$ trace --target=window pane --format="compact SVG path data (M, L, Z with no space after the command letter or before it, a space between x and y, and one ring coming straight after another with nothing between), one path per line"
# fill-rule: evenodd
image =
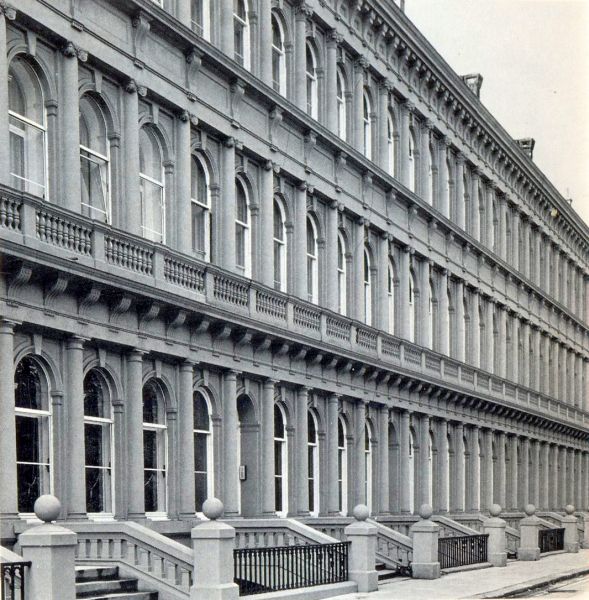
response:
M157 432L153 431L145 430L143 431L144 453L144 467L147 469L154 469L158 468L158 459L157 436Z
M41 400L41 385L39 371L36 365L32 359L26 357L21 360L17 366L14 379L15 383L15 407L40 410L43 408Z
M107 221L108 211L107 199L108 185L108 179L107 162L104 160L81 149L80 157L81 175L82 206L87 209L82 213L92 218Z
M18 511L25 513L32 513L35 501L44 491L42 488L42 475L41 470L46 468L38 465L18 464L17 469L18 505Z
M11 185L18 189L41 197L45 197L45 135L44 131L20 120L11 115L9 119L10 141L10 161Z
M275 438L284 438L285 434L284 429L284 424L282 414L280 409L275 404L274 409L274 434Z
M144 471L144 484L145 506L145 512L153 512L158 510L157 475L155 471Z
M16 415L16 438L17 442L16 453L18 462L31 462L36 463L40 462L40 443L39 431L40 423L38 418L32 417L27 417Z
M280 476L282 475L282 442L278 441L274 441L275 449L275 475Z
M194 436L194 455L195 471L200 472L207 472L207 435L202 433L196 433Z
M237 223L236 225L235 233L236 239L236 264L241 267L245 267L245 228Z
M142 229L144 237L156 242L163 242L163 234L164 230L163 219L163 187L160 185L140 177L140 191L142 215Z
M84 380L84 413L86 416L103 418L104 417L108 418L108 410L105 410L104 393L103 387L99 377L94 371L90 371L86 376Z
M191 205L192 213L193 250L196 252L206 253L206 209L192 201Z
M88 512L101 512L105 510L105 489L104 480L107 476L107 471L103 469L86 468L85 474L86 478L86 508Z
M154 134L142 127L139 134L140 173L160 182L162 181L162 157L159 144Z
M210 426L208 408L206 401L199 392L194 393L194 430L203 430L208 431Z
M103 436L103 426L96 424L85 424L85 462L86 466L106 466L103 455L104 451Z
M144 385L143 390L143 422L148 423L159 423L158 393L153 380Z
M195 512L202 512L202 506L204 502L208 497L207 482L207 477L206 473L195 473Z

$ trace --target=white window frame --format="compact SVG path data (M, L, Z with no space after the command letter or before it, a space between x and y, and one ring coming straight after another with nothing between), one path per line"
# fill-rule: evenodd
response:
M214 496L214 458L213 454L214 450L213 429L212 420L212 412L211 403L207 393L203 389L198 389L193 391L193 403L194 401L194 394L198 393L203 398L206 405L209 418L209 430L205 430L193 428L193 436L200 435L206 435L207 467L206 477L207 487L207 498ZM201 518L205 518L202 511L196 511L196 514ZM197 472L195 467L195 477Z
M430 279L428 285L428 316L427 314L430 337L429 335L428 348L433 349L435 332L434 327L434 314L433 305L435 288L434 287L434 283L432 279Z
M165 244L166 242L166 212L165 189L165 172L163 162L163 150L157 137L153 132L145 131L147 136L153 136L158 147L162 162L161 167L161 181L143 173L139 172L140 188L141 220L141 228L142 236L147 239L155 242ZM159 188L161 223L161 232L150 228L145 225L146 221L146 207L144 197L143 187L144 181Z
M247 187L244 182L237 178L236 184L242 187L246 203L247 217L247 222L240 221L237 216L237 204L236 202L235 223L236 228L239 227L243 230L243 243L244 265L237 265L237 251L236 254L236 268L241 271L244 277L251 278L251 206ZM236 237L236 249L237 247L237 228L234 234Z
M408 138L408 155L409 177L408 186L411 192L415 192L416 188L416 172L415 155L416 145L414 132L410 128Z
M193 204L204 210L204 254L201 258L206 262L211 262L211 202L210 179L209 173L205 163L196 154L192 154L191 159L191 169L193 160L199 163L205 175L206 189L206 204L200 201L200 199L192 197L192 189L191 192L191 207ZM196 249L194 244L195 240L194 223L191 218L192 228L192 251L200 255L200 250Z
M210 9L209 0L191 0L191 27L193 31L205 39L210 41ZM201 24L193 17L194 13L195 3L199 3L196 5L200 8L201 14L200 13Z
M387 150L388 154L387 161L387 165L388 171L391 176L395 176L395 142L394 135L395 137L394 119L389 110L387 117Z
M250 34L249 13L248 0L234 0L233 24L235 37L236 27L240 27L242 31L242 37L243 47L238 49L236 46L234 49L234 59L247 70L251 70L251 54L250 49L251 45ZM243 2L243 4L245 15L245 19L239 16L235 9L235 3Z
M367 325L372 326L373 322L373 315L372 304L373 300L372 289L372 282L371 265L370 254L367 248L364 248L363 275L364 299L364 320Z
M281 200L275 197L273 201L273 256L275 261L278 249L279 259L279 271L280 281L274 280L274 288L282 292L286 292L288 283L287 278L287 256L288 250L286 226L286 214ZM280 214L282 235L282 239L275 237L274 222L276 207ZM273 265L275 271L277 265Z
M338 135L344 142L347 141L347 116L346 93L345 77L339 68L337 72L336 92L338 123Z
M306 60L306 86L307 112L311 117L317 120L319 113L318 81L317 78L317 57L313 46L307 42L305 51L306 53L306 59L309 54L312 58L312 65L308 65L309 60Z
M409 286L408 293L408 298L409 334L408 338L410 342L415 342L416 335L415 334L416 318L415 312L416 308L415 295L415 279L411 270L409 271L408 286Z
M346 516L348 511L348 476L347 472L348 464L348 452L347 429L346 424L341 414L338 418L338 497L341 489L341 502L339 506L339 511L342 516ZM343 447L339 443L339 427L341 423L343 434Z
M313 505L313 510L309 512L311 516L316 517L319 515L320 507L320 494L319 492L320 486L319 455L320 457L319 446L319 432L317 419L313 411L308 411L308 414L313 421L315 432L315 442L310 442L310 436L308 436L308 451L312 453L313 473L308 473L308 482L310 492L312 485Z
M338 254L338 264L337 268L338 282L338 312L343 315L347 315L347 269L346 246L345 239L341 232L338 232L338 246L337 250Z
M388 332L394 336L395 331L395 271L393 263L389 257L387 273L387 300L388 322Z
M319 282L318 255L318 238L316 225L312 217L307 216L306 233L306 248L307 270L307 300L312 303L318 304L319 298L319 293L318 286ZM308 230L310 224L312 230L314 243L314 254L309 252L308 243ZM309 284L311 285L311 289L309 289Z
M435 157L433 145L430 143L428 146L428 184L427 195L426 200L429 205L433 206L434 198L434 175L433 171L435 163Z
M367 159L372 160L372 141L373 137L372 132L372 107L368 91L365 89L363 92L363 140L364 146L363 151L364 155Z
M272 26L272 78L273 88L279 93L286 97L287 89L286 53L285 50L285 35L281 20L273 11L271 18L272 20L272 24L276 23L280 35L281 47L276 46L274 42L274 26ZM278 61L278 82L274 78L274 63L275 57Z

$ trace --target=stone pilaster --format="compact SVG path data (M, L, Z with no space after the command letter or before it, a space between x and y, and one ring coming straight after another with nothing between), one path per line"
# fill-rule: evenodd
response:
M450 218L450 194L451 190L450 185L451 175L448 164L449 146L450 142L448 138L444 137L440 142L438 146L438 156L439 184L438 206L439 210L445 217Z
M465 201L464 178L464 171L465 167L464 162L464 155L459 152L456 158L456 176L455 180L456 198L456 204L455 219L457 226L463 229L466 229L465 213Z
M484 208L483 201L480 195L480 191L479 187L480 183L480 171L476 168L472 169L471 182L471 192L470 196L471 210L471 217L470 230L473 237L478 241L482 241L481 236L481 212Z
M4 107L8 107L8 69L6 20L14 20L16 10L5 3L0 6L0 106ZM10 185L10 149L8 113L6 109L0 110L0 184ZM10 456L3 453L2 456Z
M431 328L432 318L430 314L431 303L430 300L431 289L430 282L430 263L427 259L420 262L420 266L419 273L420 277L419 286L420 317L418 325L418 329L421 333L420 337L417 341L423 346L427 348L432 348L433 333Z
M378 415L379 419L379 438L378 445L379 449L378 468L378 477L379 483L378 487L379 503L378 509L381 514L390 512L389 466L389 410L387 406L383 405L379 409Z
M480 493L481 485L481 462L479 440L479 426L473 425L468 427L468 431L470 451L469 474L469 481L468 500L465 508L470 512L479 512L481 509L481 497Z
M552 510L559 510L561 509L559 497L559 487L560 483L559 476L559 447L555 444L550 444L550 477L549 500L549 508Z
M409 483L411 475L409 471L410 465L409 455L410 439L410 415L409 411L402 411L400 417L400 481L406 482L406 485L401 486L400 493L400 509L402 513L411 513L414 507L410 505L410 488Z
M480 298L478 289L473 288L471 291L471 305L470 309L471 331L471 345L469 355L467 359L474 367L481 367L481 327L479 307Z
M338 459L339 455L338 446L338 411L339 397L335 394L330 394L327 400L327 422L328 435L327 439L328 445L328 510L329 514L334 515L339 514L338 475Z
M437 346L435 349L446 356L450 356L450 324L448 288L448 269L442 269L439 274L438 312L438 319L439 329L437 333Z
M358 152L365 154L364 139L364 122L363 118L365 78L365 72L368 65L365 58L361 56L356 61L354 65L353 109L354 113L353 126L353 138L354 146Z
M306 249L307 238L306 234L307 226L307 186L304 182L296 187L294 209L294 249L294 284L293 288L296 296L305 300L307 299L308 292L307 287L307 268Z
M455 294L454 303L456 326L456 346L453 350L454 354L452 355L459 361L464 362L466 358L465 337L465 324L464 301L464 284L462 280L457 280L455 286Z
M176 155L177 161L176 195L174 204L175 216L175 224L177 231L177 249L186 254L192 253L192 220L189 216L191 215L191 171L192 167L191 152L191 118L189 113L184 111L177 120L177 130L178 134Z
M451 510L459 512L463 512L465 509L465 458L464 432L464 428L462 423L456 422L453 428L453 441L455 461L454 478L453 484L455 489L453 506L451 506Z
M524 437L520 439L520 458L521 458L519 482L518 504L517 508L521 509L531 502L530 493L530 471L529 467L530 455L530 438Z
M378 242L378 258L377 283L375 292L377 295L377 305L378 313L376 316L378 320L374 319L376 325L383 331L390 332L388 302L388 277L389 255L389 244L388 235L383 232L380 236Z
M544 441L540 443L540 481L539 498L538 502L541 510L550 510L549 493L549 487L550 485L549 480L550 476L549 467L549 444Z
M260 170L261 178L260 219L261 224L260 247L260 267L259 278L263 283L269 287L274 287L274 251L273 244L274 192L273 188L274 178L274 173L271 161L266 161L264 167Z
M354 227L355 231L355 251L353 252L354 270L353 274L354 290L355 318L361 322L365 322L366 316L365 305L364 270L365 233L365 220L361 216L356 222Z
M449 457L448 434L448 422L444 419L437 420L437 467L436 472L437 476L436 487L436 493L433 499L433 508L436 513L446 513L449 509Z
M355 505L360 504L365 504L369 505L369 500L365 496L366 479L365 474L365 439L366 417L366 404L361 400L357 400L355 406L355 433L354 437L355 441L355 471L356 475L355 480Z
M128 519L140 519L145 517L144 486L144 458L143 435L143 352L134 349L127 357L127 423L127 455Z
M509 448L508 451L509 462L508 485L508 491L507 506L514 510L518 510L518 494L519 480L518 457L518 437L515 435L509 435L507 439Z
M234 4L233 0L220 0L220 15L221 19L220 30L220 45L221 49L226 55L232 59L234 58L234 35L233 8Z
M496 461L497 479L495 493L496 502L501 506L506 506L506 458L505 447L506 437L504 432L498 432L496 435Z
M132 80L127 83L123 97L124 121L123 152L125 169L124 174L125 198L124 221L123 228L130 233L137 235L141 235L141 209L139 183L140 164L139 159L139 119L138 112L139 106L138 93L139 89L136 83ZM79 156L76 163L79 164ZM79 179L79 172L76 177Z
M179 368L178 428L179 438L179 446L182 450L178 454L178 472L180 484L179 488L178 511L181 518L188 519L195 515L195 485L190 483L194 481L195 475L194 450L194 398L193 393L194 363L190 361L184 361Z
M412 190L414 182L410 181L409 149L410 141L410 120L413 107L410 103L406 103L400 106L400 121L401 125L400 130L400 177L401 183Z
M273 83L272 74L272 29L271 14L272 4L271 0L259 0L259 7L258 21L259 31L259 67L260 69L259 74L260 78L267 86L272 87Z
M306 73L306 39L307 17L310 10L303 1L296 9L295 24L295 67L294 71L295 75L295 79L294 100L297 107L306 113L307 109L307 96Z
M337 50L340 39L335 29L333 29L327 32L326 55L326 104L329 108L326 112L326 127L333 133L337 135L338 131L337 90Z
M239 456L240 450L239 446L240 442L238 413L237 408L237 373L233 370L227 370L223 376L223 396L222 400L223 416L223 502L225 509L224 513L226 517L239 516L239 505L240 483L238 479Z
M302 516L309 514L308 476L309 476L308 465L308 388L304 387L299 387L296 392L296 424L295 437L296 467L296 487L297 515Z
M217 245L219 257L220 266L232 272L236 271L235 221L235 200L228 202L222 202L220 208L219 213L220 228L218 232L219 236L223 241ZM222 148L221 196L224 198L235 199L236 195L235 168L235 140L230 137L225 139ZM227 502L224 502L226 511L227 511Z
M262 403L262 429L261 433L262 441L262 513L266 516L273 516L275 509L275 463L274 440L275 433L274 426L274 410L275 380L268 379L263 382ZM303 486L303 481L298 483ZM305 429L307 425L305 421Z
M493 431L489 429L483 429L482 434L481 471L481 509L488 509L494 502L494 487L493 464L493 452L492 448L493 440Z
M405 339L409 339L410 335L409 296L410 262L410 248L405 246L399 254L399 304L399 330L398 335Z

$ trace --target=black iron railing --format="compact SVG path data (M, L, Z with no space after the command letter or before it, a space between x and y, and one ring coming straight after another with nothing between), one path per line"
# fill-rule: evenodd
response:
M299 545L265 548L247 548L234 550L234 580L239 586L239 595L248 595L342 582L348 581L348 555L349 541L339 543L311 545Z
M562 550L564 549L564 528L556 528L552 529L540 529L538 533L538 544L540 549L540 553L552 552Z
M441 569L444 569L487 562L487 552L488 534L451 537L438 538L438 558Z
M25 600L26 595L25 584L26 586L25 569L31 566L31 562L14 562L10 563L1 563L2 587L2 596L3 600Z

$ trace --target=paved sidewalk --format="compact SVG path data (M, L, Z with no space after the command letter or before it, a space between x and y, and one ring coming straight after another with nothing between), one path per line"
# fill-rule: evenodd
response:
M582 550L576 554L558 554L545 557L538 561L531 562L509 561L505 568L489 568L451 573L436 580L418 580L406 578L400 578L381 584L378 591L367 594L357 593L338 597L331 600L354 600L358 599L375 600L458 600L480 598L495 598L518 589L553 580L568 574L572 576L578 573L589 573L589 550ZM586 596L589 598L589 588Z

